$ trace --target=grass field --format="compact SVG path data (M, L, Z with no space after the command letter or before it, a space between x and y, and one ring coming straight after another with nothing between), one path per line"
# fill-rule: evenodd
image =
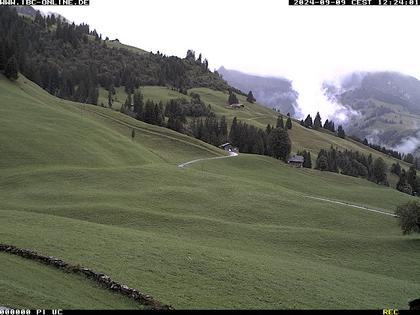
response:
M22 77L16 84L0 78L0 173L0 241L21 247L29 248L107 273L116 280L137 288L176 308L407 308L408 300L419 297L420 287L420 237L401 235L395 218L345 206L308 199L305 195L341 200L393 212L397 205L411 198L398 191L355 178L312 170L291 168L279 161L266 157L242 154L234 158L200 162L185 168L178 168L176 164L196 158L222 156L224 152L199 141L163 128L148 125L109 109L57 100ZM56 296L46 294L41 301L28 292L24 300L16 292L0 290L0 303L17 307L29 304L41 307L55 302ZM1 264L1 272L10 274L8 282L19 284L20 267ZM97 307L82 298L80 308ZM130 134L133 127L136 131L135 139L131 141Z
M141 309L142 306L128 298L123 297L98 286L93 282L79 275L71 274L19 257L4 253L0 253L1 266L0 271L0 305L5 306L14 307L18 306L22 308L30 309L38 305L51 309L63 308L68 309L93 308L106 309Z

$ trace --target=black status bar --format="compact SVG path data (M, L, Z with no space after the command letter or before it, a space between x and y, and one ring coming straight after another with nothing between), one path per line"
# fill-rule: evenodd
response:
M33 6L40 5L47 5L74 6L76 5L85 6L89 5L90 0L0 0L0 6L22 6L29 5Z
M289 5L292 6L419 6L420 0L289 0Z

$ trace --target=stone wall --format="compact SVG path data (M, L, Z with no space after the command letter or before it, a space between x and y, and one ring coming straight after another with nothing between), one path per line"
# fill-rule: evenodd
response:
M147 306L154 310L173 310L172 306L161 303L149 295L142 293L137 290L115 281L105 274L97 272L85 267L70 264L52 256L45 256L31 250L18 248L14 246L0 243L0 252L4 252L16 255L25 258L37 261L46 265L50 265L68 272L71 272L84 275L86 277L100 284L110 290L128 297L143 305Z

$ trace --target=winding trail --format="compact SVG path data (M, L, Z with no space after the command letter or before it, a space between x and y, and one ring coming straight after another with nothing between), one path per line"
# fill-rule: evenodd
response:
M322 201L338 204L356 208L361 209L368 211L390 216L394 217L398 217L397 215L383 210L384 209L374 209L364 206L356 205L345 202L334 200L323 198L306 195L304 195L305 198L309 198Z
M315 200L327 202L346 206L364 210L367 211L373 212L393 217L398 217L397 215L389 212L383 209L375 209L360 205L352 204L347 202L318 197L307 195L303 195L304 198L310 198ZM222 159L234 157L238 156L238 153L233 152L229 152L229 156L225 156L208 158L203 158L190 161L183 163L178 165L178 167L182 168L190 165L197 162L209 160Z
M229 155L227 156L216 157L208 158L203 158L190 161L183 163L178 165L178 167L182 168L186 166L190 165L197 162L209 160L222 159L234 157L238 156L238 153L233 152L229 152Z

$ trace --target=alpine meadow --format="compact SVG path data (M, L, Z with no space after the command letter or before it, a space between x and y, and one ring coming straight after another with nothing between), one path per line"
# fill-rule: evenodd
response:
M277 108L291 107L290 103L273 106L262 104L252 91L242 90L248 81L236 86L209 68L209 61L191 49L184 57L168 56L160 52L154 53L104 37L87 24L75 24L56 14L45 14L28 7L0 6L0 307L15 309L209 309L410 309L420 297L420 174L420 156L367 140L334 117L325 122L322 112L312 119L310 113L282 112ZM259 87L269 83L259 79Z

